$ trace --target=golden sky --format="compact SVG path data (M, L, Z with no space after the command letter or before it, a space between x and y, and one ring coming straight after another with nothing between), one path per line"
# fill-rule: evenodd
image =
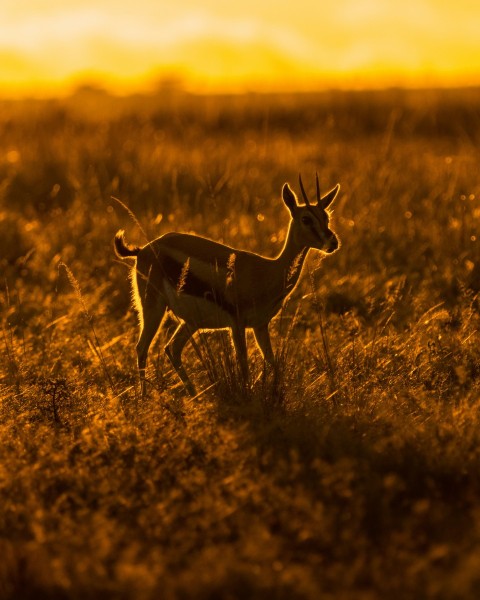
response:
M27 0L0 0L0 97L24 94L48 95L66 91L80 81L96 82L119 91L145 90L163 77L179 75L189 87L198 90L305 90L329 87L381 87L387 85L427 86L432 85L480 85L480 3L476 0L245 0L236 3L223 0Z

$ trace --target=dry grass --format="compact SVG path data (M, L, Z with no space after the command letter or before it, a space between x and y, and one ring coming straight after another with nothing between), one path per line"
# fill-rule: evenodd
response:
M480 352L479 345L480 217L480 90L231 98L159 97L118 100L89 91L63 102L1 104L0 227L2 362L0 385L0 593L1 599L308 598L478 598L480 591ZM128 205L150 238L170 230L194 231L236 246L271 255L279 251L289 216L279 197L282 183L319 170L323 186L342 183L334 224L344 244L339 252L323 261L312 255L301 284L273 327L280 368L266 373L257 351L250 343L253 382L241 388L228 341L220 335L200 337L186 350L186 363L203 395L193 402L187 398L157 344L151 354L152 397L140 400L134 364L135 317L129 307L127 271L113 256L111 241L117 228L126 227L129 239L143 244L142 234L113 195Z

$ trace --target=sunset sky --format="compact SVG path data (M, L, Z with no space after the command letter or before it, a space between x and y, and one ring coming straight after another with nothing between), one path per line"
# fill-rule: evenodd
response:
M379 87L391 85L425 86L436 85L480 85L480 4L475 0L309 0L280 1L244 0L238 3L221 0L135 0L0 0L0 96L31 94L48 95L67 92L80 82L95 82L120 92L146 90L164 77L179 76L189 88L199 91L286 90L306 90L330 87Z

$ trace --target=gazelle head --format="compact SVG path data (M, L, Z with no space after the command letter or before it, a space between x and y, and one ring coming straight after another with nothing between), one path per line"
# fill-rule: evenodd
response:
M282 197L292 216L291 230L296 244L317 249L327 253L332 253L339 248L339 241L336 235L329 227L329 222L330 214L327 209L334 200L341 186L338 184L330 191L321 197L318 175L316 173L316 194L317 200L316 204L312 204L309 200L304 188L300 174L299 176L299 183L305 205L299 205L296 196L287 183L284 184L282 191Z

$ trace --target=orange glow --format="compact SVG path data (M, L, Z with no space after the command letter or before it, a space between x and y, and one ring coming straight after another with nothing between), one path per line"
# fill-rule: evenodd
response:
M479 8L476 0L457 0L453 3L436 0L405 0L401 3L390 3L383 0L301 0L291 3L244 1L239 5L218 0L206 0L200 4L191 0L179 0L168 7L155 0L138 0L134 4L121 0L32 0L27 6L14 0L3 0L0 27L0 95L48 95L67 92L78 81L94 82L121 92L150 89L153 83L173 74L184 80L187 87L202 91L277 90L306 90L327 87L379 87L391 85L425 86L438 85L480 85L480 37L478 33Z

